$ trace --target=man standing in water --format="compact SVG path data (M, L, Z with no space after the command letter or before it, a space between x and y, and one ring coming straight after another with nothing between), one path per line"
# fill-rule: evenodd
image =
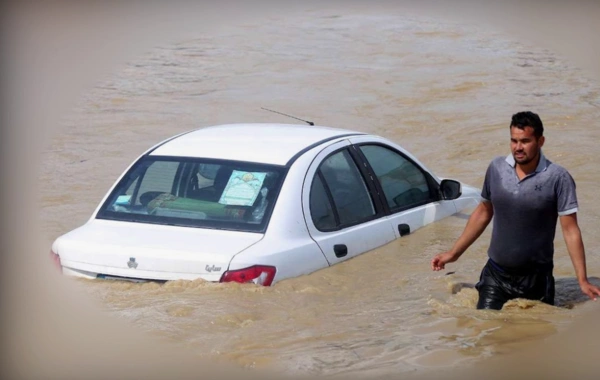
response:
M541 150L545 140L542 121L537 114L527 111L513 115L510 126L511 155L495 158L488 167L481 193L483 200L472 213L464 230L450 251L435 255L430 264L434 271L443 270L446 264L456 261L482 233L493 218L494 220L491 241L488 251L489 258L481 273L480 279L476 286L479 293L478 309L501 309L508 300L518 298L534 299L553 305L555 293L553 271L554 240L557 221L559 219L563 234L582 292L595 300L600 293L600 289L589 282L587 277L584 247L577 219L578 206L574 181L567 170L545 158Z

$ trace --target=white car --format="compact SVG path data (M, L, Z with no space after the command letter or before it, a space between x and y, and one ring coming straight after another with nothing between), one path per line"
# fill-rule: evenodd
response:
M215 282L249 282L269 286L281 280L310 273L372 250L436 221L478 204L480 197L478 190L453 180L438 178L411 154L398 145L382 137L354 131L317 126L278 124L232 124L203 128L178 135L154 146L138 158L115 183L89 220L82 226L57 238L52 247L51 255L64 274L93 278L164 281L182 279L202 279Z

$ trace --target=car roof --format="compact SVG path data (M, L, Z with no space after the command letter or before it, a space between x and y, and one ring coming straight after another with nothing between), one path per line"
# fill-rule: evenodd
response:
M253 123L245 124L229 124L206 127L182 134L163 142L150 151L149 155L213 158L282 165L286 164L300 152L324 142L351 135L363 135L364 133L350 130L318 126L290 124Z

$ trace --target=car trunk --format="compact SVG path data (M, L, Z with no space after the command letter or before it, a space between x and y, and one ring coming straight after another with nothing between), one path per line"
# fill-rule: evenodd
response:
M258 233L241 232L188 227L183 227L104 220L93 220L82 226L59 238L53 246L53 251L59 255L64 273L91 278L102 277L123 277L129 279L167 280L200 278L210 281L218 281L226 270L233 256L262 239L263 235Z

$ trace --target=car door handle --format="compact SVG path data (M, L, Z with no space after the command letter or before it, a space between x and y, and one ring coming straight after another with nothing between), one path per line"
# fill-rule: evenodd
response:
M346 245L342 244L337 244L335 245L334 246L334 252L336 256L336 257L340 258L346 256L348 252L347 247Z
M410 234L410 226L407 224L399 224L398 227L398 229L400 236L404 236Z

